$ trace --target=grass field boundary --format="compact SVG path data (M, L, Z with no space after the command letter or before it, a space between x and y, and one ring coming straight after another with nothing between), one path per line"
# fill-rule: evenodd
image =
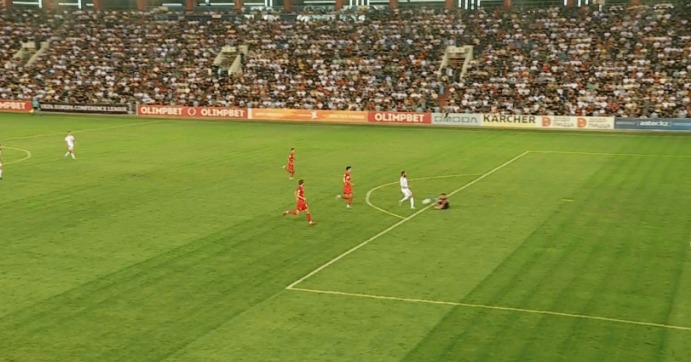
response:
M401 219L405 219L405 217L388 211L377 206L373 204L370 200L371 194L375 191L384 187L394 185L399 183L397 182L392 182L384 184L374 187L367 192L365 197L365 201L367 205L379 211L398 218ZM413 181L436 179L448 178L468 176L480 176L483 174L454 174L452 175L446 175L425 177L410 179L411 183Z
M375 235L335 257L306 275L287 286L286 289L291 289L341 259L391 231L414 218L418 215L432 207L432 203L409 216L401 220ZM449 193L447 196L450 197L459 192L473 185L486 178L530 153L530 151L525 151L487 172Z
M25 152L26 156L20 159L7 162L4 164L12 164L27 160L28 158L29 160L32 156L31 152L29 150L18 148L6 146L3 146L4 149L9 149L16 150L20 151Z
M505 306L489 305L469 303L431 300L366 294L302 288L294 287L289 290L311 293L333 295L352 297L394 301L411 303L441 305L479 309L494 310L510 312L545 315L569 318L590 320L615 323L651 327L684 331L691 331L691 327L672 325L650 322L638 321L614 318L595 316L531 309L518 308Z
M155 121L139 122L113 126L101 127L97 128L77 129L72 130L73 133L78 133L92 131L105 130L136 126L145 125L164 122L163 120L157 120ZM64 132L58 132L50 133L35 135L22 136L11 138L4 139L0 140L0 141L4 142L16 140L35 138L54 136L65 135L67 130Z
M540 151L538 150L532 150L528 153L556 154L586 155L599 156L612 156L635 157L649 157L670 158L691 159L691 156L675 155L665 155L643 154L615 153L591 152L567 151L545 150Z

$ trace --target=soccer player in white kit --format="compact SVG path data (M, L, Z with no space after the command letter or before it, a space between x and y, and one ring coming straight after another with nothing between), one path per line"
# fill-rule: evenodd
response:
M74 151L75 139L70 130L69 132L68 130L65 140L67 147L68 151L66 152L65 157L66 157L71 154L72 159L76 159Z
M409 199L410 201L410 208L415 210L413 194L409 187L408 182L406 170L401 172L400 183L401 191L404 195L404 198L399 201L399 205L401 205L404 201Z

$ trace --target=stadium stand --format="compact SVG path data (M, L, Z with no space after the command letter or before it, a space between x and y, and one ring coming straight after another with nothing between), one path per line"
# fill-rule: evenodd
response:
M15 68L28 61L30 56L34 54L40 47L40 42L48 38L52 32L60 23L60 18L46 13L29 11L8 10L0 11L0 66L7 71Z
M131 103L241 107L358 110L436 111L514 114L602 115L653 117L687 117L691 112L691 7L659 5L652 7L562 8L456 11L434 10L369 10L363 18L351 17L330 20L308 21L254 15L170 14L159 10L145 13L124 11L43 13L16 10L0 14L0 58L6 66L0 77L0 98L29 100L37 97L45 101L106 104ZM20 47L19 34L32 34L50 41L49 49L29 66L10 60ZM472 45L475 57L461 80L457 69L439 69L445 49L451 45ZM223 46L247 45L250 49L238 74L229 74L213 63Z

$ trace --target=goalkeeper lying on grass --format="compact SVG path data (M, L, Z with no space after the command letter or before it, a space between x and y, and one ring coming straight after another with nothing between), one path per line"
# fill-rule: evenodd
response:
M435 207L434 208L438 210L444 210L449 208L450 204L448 199L445 193L443 193L437 198Z
M435 205L434 208L438 210L444 210L449 208L450 204L446 194L442 193L435 201ZM427 198L423 200L423 204L428 204L433 201L432 200L431 198Z

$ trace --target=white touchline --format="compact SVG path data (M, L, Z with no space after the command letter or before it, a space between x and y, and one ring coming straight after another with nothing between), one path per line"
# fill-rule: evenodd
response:
M30 151L25 149L3 146L3 148L7 149L11 149L21 151L26 153L26 156L20 159L12 161L7 162L4 164L11 164L20 162L28 159L32 157L32 155Z
M541 310L537 310L509 307L456 302L430 300L410 298L406 298L355 293L299 288L291 288L291 290L298 291L321 294L337 295L364 298L397 301L413 303L430 304L465 307L468 308L498 310L503 311L537 314L591 320L602 321L627 324L654 327L687 331L691 331L691 327L680 326L649 322L637 321L613 318L566 313Z
M648 138L668 138L679 137L685 132L679 132L653 133L634 131L621 130L584 131L577 131L565 129L561 130L553 130L547 131L533 129L535 130L528 130L532 135L536 135L551 137L571 136L584 137L615 137L619 138L626 137L634 137L639 138L643 137ZM483 134L494 132L507 133L516 133L525 134L526 129L503 129L499 128L491 129L483 129L485 130L473 129L472 131ZM470 130L469 128L465 128L464 131ZM456 130L461 130L461 128L456 128Z
M377 190L384 187L394 185L399 183L397 182L392 182L377 186L369 190L366 194L365 200L368 205L373 208L379 211L404 220L405 217L388 211L384 209L378 207L371 202L370 199L372 193ZM481 176L481 174L454 174L452 175L447 175L437 176L425 177L410 179L411 182L414 181L434 179L449 178L455 177L470 176Z
M286 287L288 289L290 289L331 265L346 256L389 232L394 229L410 220L434 205L435 204L430 204L411 215L403 219L377 234L334 258ZM512 163L528 154L531 151L526 151L485 173L450 193L446 196L450 197L459 192L473 185Z
M533 150L528 152L532 153L557 154L588 155L605 156L617 156L640 157L649 157L670 158L674 158L691 159L691 156L675 155L666 155L644 154L638 154L616 153L587 152L569 151L555 151L551 150L537 151Z
M141 122L134 123L130 123L123 125L96 128L80 129L73 130L74 133L78 133L90 131L106 130L111 129L127 127L135 126L144 125L155 123L160 123L164 120L159 120L155 121ZM44 137L62 135L66 132L55 132L57 133L52 133L35 135L23 136L5 139L0 140L3 142L15 140Z

